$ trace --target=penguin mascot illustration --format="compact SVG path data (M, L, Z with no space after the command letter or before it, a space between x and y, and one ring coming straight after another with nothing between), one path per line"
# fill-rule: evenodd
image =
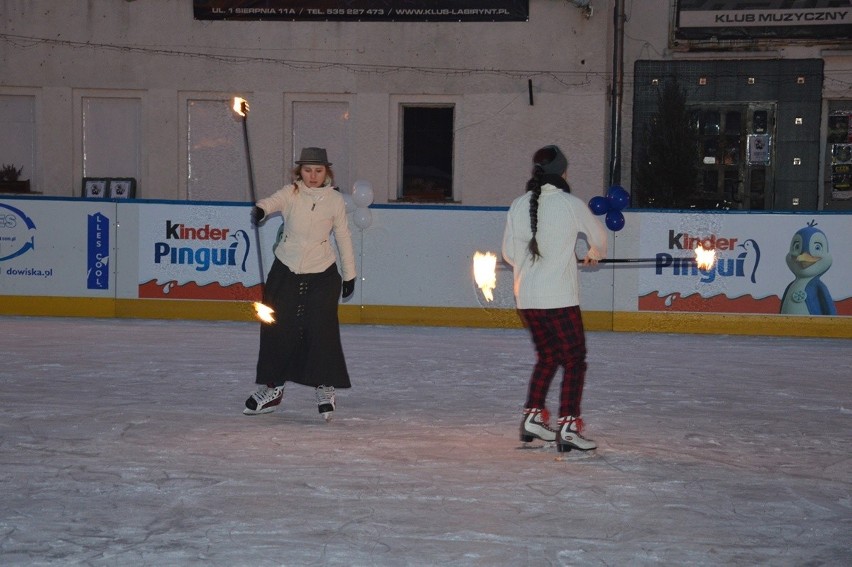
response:
M738 260L742 260L742 265L743 275L748 276L752 283L756 283L756 274L760 261L760 248L757 242L753 239L748 239L742 244L737 245L738 248L742 248L746 251L737 256Z
M824 232L816 227L817 222L812 221L794 234L785 261L796 278L787 287L782 297L780 313L796 315L836 315L836 307L827 287L819 278L832 266L832 258L829 252L828 238Z

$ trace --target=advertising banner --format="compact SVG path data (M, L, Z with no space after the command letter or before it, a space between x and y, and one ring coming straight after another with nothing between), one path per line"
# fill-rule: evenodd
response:
M197 205L179 206L164 204L151 204L145 207L144 218L140 219L138 244L139 272L139 297L151 299L241 300L260 301L261 275L254 231L250 226L247 208ZM264 246L264 274L271 267L273 241ZM272 229L273 221L263 224L267 230Z
M115 293L114 271L110 261L115 255L114 223L116 208L114 203L91 201L68 201L58 207L56 202L24 199L18 200L0 200L0 289L4 295L14 295L90 297L111 296Z
M668 311L804 315L852 315L852 281L843 276L852 272L852 257L846 251L852 248L852 225L849 217L794 214L753 215L735 214L675 215L660 213L640 214L641 228L640 244L644 255L656 259L655 264L639 275L639 311ZM693 250L698 246L715 249L716 263L708 269L698 268Z
M526 21L529 16L528 0L193 0L194 18L201 20L276 20L383 21Z
M0 198L0 313L5 296L15 297L13 313L21 311L19 298L37 302L39 297L140 300L199 300L248 302L260 300L263 279L274 261L273 249L283 222L278 214L267 219L256 234L249 220L249 205L64 198ZM643 262L584 271L584 304L595 310L741 314L852 317L852 215L837 213L650 212L629 213L630 229L615 236L624 241L621 253ZM367 230L353 228L359 273L358 301L367 305L477 308L495 313L513 308L511 270L499 270L494 302L485 302L473 278L471 260L474 250L498 251L505 215L504 210L425 209L387 206L376 207L375 226ZM715 262L708 268L697 266L695 247L715 250ZM425 292L421 282L441 275Z
M675 36L680 39L709 39L744 40L760 38L797 39L849 39L852 35L852 7L849 0L805 0L794 2L784 1L756 2L750 1L678 0Z

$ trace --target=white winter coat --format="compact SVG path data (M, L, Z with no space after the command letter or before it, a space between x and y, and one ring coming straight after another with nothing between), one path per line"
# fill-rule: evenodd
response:
M583 232L590 247L589 256L595 259L603 259L607 249L607 235L603 225L592 213L585 202L553 185L544 184L539 198L537 240L541 256L534 262L528 246L532 236L530 224L529 204L532 193L528 192L513 201L507 216L502 248L503 257L513 267L516 304L519 309L552 309L579 305L579 282L575 247L578 234Z
M335 263L337 257L330 238L333 232L341 262L342 280L347 281L356 278L355 262L350 231L343 196L332 187L309 188L301 180L295 184L288 185L256 203L267 215L280 212L284 220L282 237L274 251L277 258L296 274L317 273L322 272Z

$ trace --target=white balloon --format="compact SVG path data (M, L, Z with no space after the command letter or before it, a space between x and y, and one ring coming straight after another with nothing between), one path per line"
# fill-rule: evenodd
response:
M360 207L355 210L353 216L353 220L356 225L359 229L364 230L370 226L372 222L372 215L370 209L364 207Z
M374 195L371 183L367 181L359 180L354 183L353 186L352 196L353 200L358 207L368 207L373 201Z
M356 210L357 207L351 195L347 193L342 193L345 205L345 209L347 214L351 213Z

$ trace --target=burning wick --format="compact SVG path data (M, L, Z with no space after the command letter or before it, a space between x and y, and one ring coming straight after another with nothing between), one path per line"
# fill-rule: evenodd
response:
M473 258L475 282L482 291L483 295L487 301L493 301L493 297L492 290L496 288L496 263L497 259L495 254L490 252L482 253L477 251Z
M254 308L257 316L262 322L267 323L275 323L274 313L273 309L260 302L254 302Z
M233 102L233 109L235 113L242 117L246 117L249 110L248 102L244 99L240 97L234 97Z
M715 249L705 249L699 244L694 250L696 257L696 263L698 268L704 270L712 269L715 263Z

